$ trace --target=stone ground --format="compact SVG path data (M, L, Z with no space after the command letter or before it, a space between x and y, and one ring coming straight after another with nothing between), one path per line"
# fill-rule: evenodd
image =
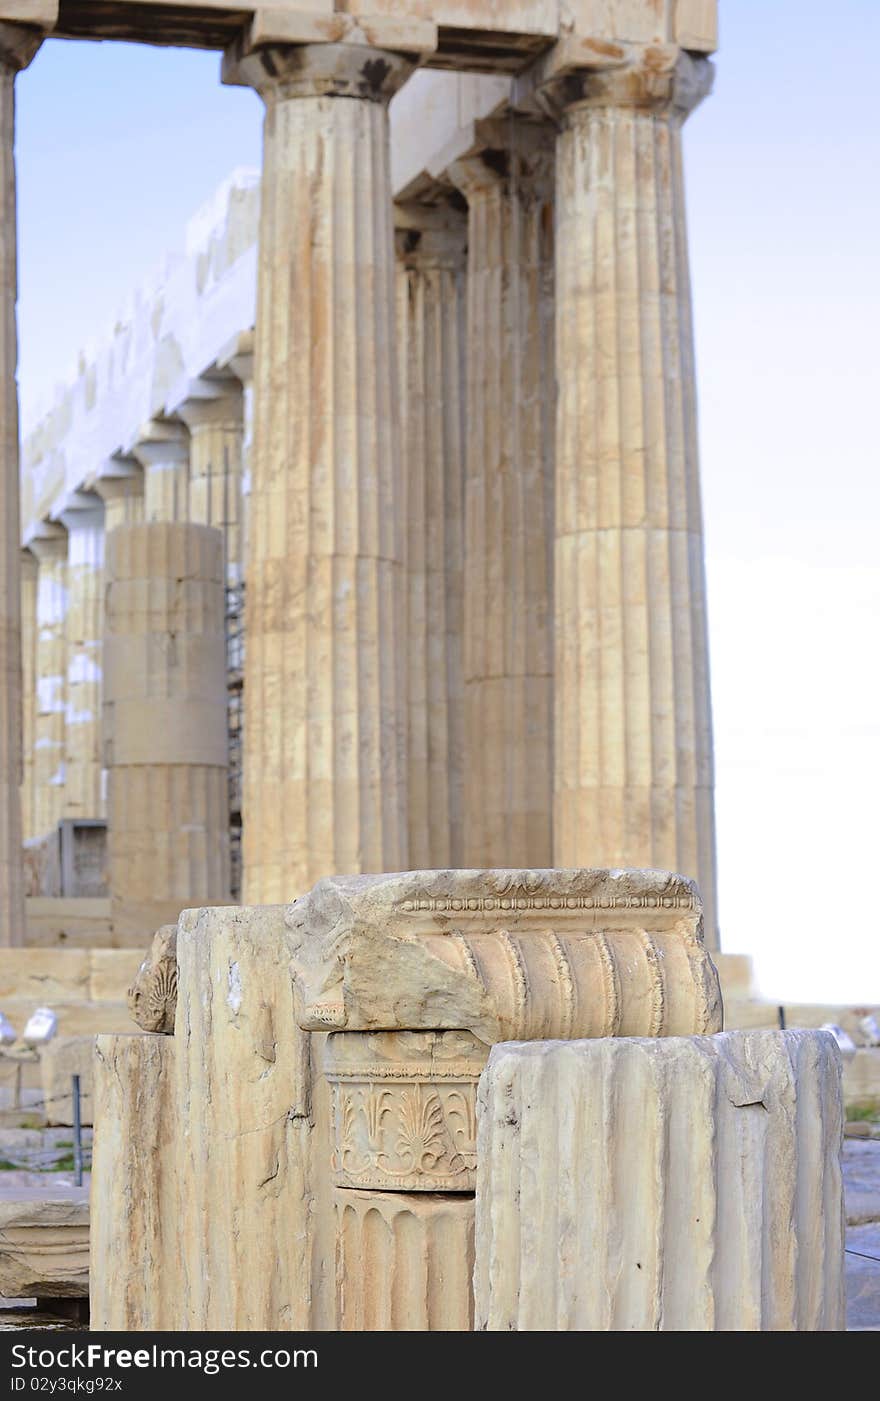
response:
M0 1297L0 1331L17 1331L25 1329L61 1331L83 1331L84 1324L36 1308L36 1299L11 1300ZM3 1144L5 1139L6 1148L37 1161L55 1161L59 1156L66 1157L69 1150L64 1146L72 1138L72 1129L60 1129L28 1130L17 1130L15 1142L11 1143L11 1130L0 1131L0 1159L3 1155ZM70 1187L75 1186L75 1178L72 1172L56 1172L38 1168L34 1169L8 1169L0 1172L0 1192L43 1186ZM83 1179L85 1186L90 1182L90 1174L86 1172ZM33 1143L42 1134L44 1141L42 1145Z
M869 1138L846 1138L843 1154L843 1168L847 1219L846 1246L847 1330L880 1330L880 1140Z
M73 1155L73 1129L69 1127L46 1128L20 1127L0 1127L0 1188L22 1185L7 1174L10 1169L25 1169L40 1173L71 1170ZM91 1150L92 1130L86 1127L83 1131L84 1166L89 1167Z
M847 1330L852 1331L880 1331L880 1140L848 1137L843 1149L843 1170L847 1217L846 1250ZM0 1299L0 1332L26 1328L82 1331L82 1324L35 1311L32 1301L13 1301ZM0 1173L0 1190L47 1184L73 1186L73 1174L41 1171L10 1170ZM57 1134L69 1136L70 1130L57 1130Z

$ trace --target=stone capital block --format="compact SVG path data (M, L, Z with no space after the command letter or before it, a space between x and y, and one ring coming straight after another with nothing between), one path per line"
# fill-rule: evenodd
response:
M565 36L530 69L513 83L513 104L522 110L536 109L559 120L562 113L576 106L621 107L666 114L682 123L712 90L715 65L700 52L691 52L677 42L641 44L607 44L589 36L571 34Z
M431 1192L473 1192L475 1185L476 1151L476 1087L488 1054L488 1046L467 1032L338 1032L328 1037L324 1049L324 1076L330 1085L333 1134L331 1169L334 1182L338 1187Z
M721 1004L717 975L702 942L700 898L692 881L666 872L587 870L460 870L324 879L288 909L287 920L301 1026L313 1030L428 1030L465 1028L487 1043L514 1038L695 1034L721 1030Z
M820 1031L753 1031L710 1036L507 1044L494 1047L479 1089L475 1276L476 1328L493 1330L610 1331L832 1331L844 1328L841 1064L831 1034Z
M267 32L260 45L247 52L238 47L228 51L224 57L222 74L224 83L254 87L266 103L298 97L346 97L386 104L411 74L415 65L414 57L357 43L332 42L316 43L272 43Z
M41 45L44 35L36 25L46 21L46 8L41 0L20 0L20 7L4 5L0 13L0 66L8 73L15 74L28 66ZM13 22L20 19L31 18L30 14L18 14L18 9L27 5L32 6L33 24Z

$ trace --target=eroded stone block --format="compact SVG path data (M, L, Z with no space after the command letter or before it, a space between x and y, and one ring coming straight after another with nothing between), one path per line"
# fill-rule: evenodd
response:
M91 1284L91 1328L97 1331L116 1330L176 1329L188 1326L181 1302L183 1205L177 1193L176 1122L174 1099L175 1040L169 1037L136 1035L98 1037L95 1063L96 1127L93 1147L92 1196L96 1205L92 1240L94 1265Z
M0 1197L0 1296L8 1298L87 1296L89 1291L89 1205L87 1188L47 1188L20 1188L13 1194Z

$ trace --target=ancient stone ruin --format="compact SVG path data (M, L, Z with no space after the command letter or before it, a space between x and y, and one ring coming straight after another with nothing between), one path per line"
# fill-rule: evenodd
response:
M715 0L395 0L188 0L0 0L1 426L5 477L0 545L0 977L8 1016L53 999L62 1036L38 1066L58 1123L71 1112L63 1079L79 1055L95 1134L90 1221L83 1201L0 1207L0 1284L82 1297L84 1231L90 1235L91 1328L98 1330L842 1329L841 1059L822 1008L778 1032L775 1009L753 1004L741 960L718 953L712 748L694 366L681 147L682 124L712 89ZM19 511L13 82L47 35L190 45L222 52L222 81L255 88L265 104L263 172L233 175L160 286L148 290L24 441ZM53 1286L32 1235L46 1225L61 1263ZM37 1075L19 1056L17 1094Z

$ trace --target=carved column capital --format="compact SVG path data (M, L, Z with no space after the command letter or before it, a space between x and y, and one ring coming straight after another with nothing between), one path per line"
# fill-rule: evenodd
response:
M42 43L44 36L42 30L29 25L0 21L0 66L17 73L29 65Z
M423 205L407 201L394 204L395 243L397 255L405 267L420 271L436 269L454 272L464 270L467 242L467 217L464 211L449 205Z
M224 54L222 76L224 83L254 87L268 106L276 101L299 97L346 97L386 104L411 74L416 65L413 57L360 43L307 43L303 44L269 44L246 52L242 45L234 46Z
M143 495L143 474L139 465L135 465L134 470L118 475L99 476L94 480L93 489L104 503L105 507L109 504L120 500Z
M561 43L515 87L514 103L529 106L529 95L540 109L557 122L564 123L573 110L600 107L620 107L645 111L683 122L711 91L715 72L714 64L706 57L690 53L674 44L634 45L609 45L606 52L588 52L585 40L578 49Z
M68 539L67 531L60 525L45 527L45 532L28 540L27 546L41 564L55 560L67 559Z
M166 420L153 419L143 425L139 432L137 439L130 448L130 455L146 470L156 465L177 464L186 462L189 450L187 432L182 423Z
M446 172L448 177L468 200L481 191L498 188L511 192L518 187L531 189L543 197L548 197L552 191L554 152L553 132L549 125L511 116L507 118L491 119L475 123L471 143L452 157Z
M212 426L241 427L243 412L241 386L238 378L221 381L194 380L188 385L185 398L175 407L174 412L190 431Z

